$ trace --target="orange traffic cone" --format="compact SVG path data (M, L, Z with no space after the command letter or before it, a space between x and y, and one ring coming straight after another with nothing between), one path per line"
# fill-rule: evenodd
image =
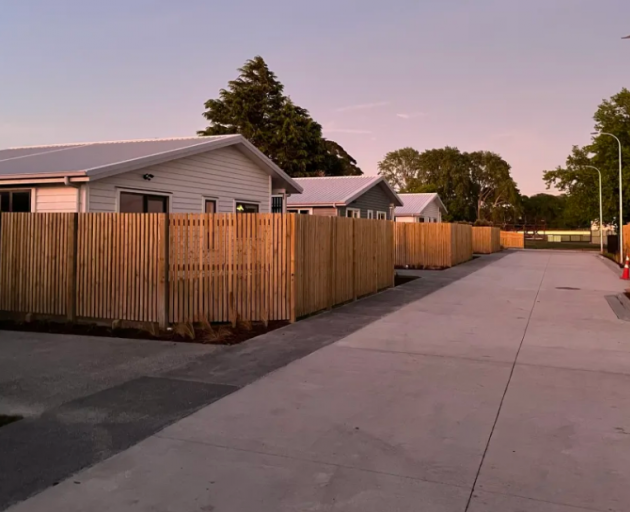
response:
M621 278L623 280L630 280L630 258L627 254L624 269Z

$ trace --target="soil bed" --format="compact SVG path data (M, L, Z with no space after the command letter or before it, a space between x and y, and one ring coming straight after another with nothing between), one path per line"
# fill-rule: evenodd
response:
M233 328L230 324L196 325L192 327L194 334L191 330L191 326L176 325L171 330L164 332L151 331L137 328L124 327L113 329L107 326L92 324L70 324L37 320L30 322L19 322L7 320L0 320L0 330L36 332L117 338L138 339L224 345L235 345L257 336L261 335L287 325L287 321L270 321L266 327L263 323L240 322Z

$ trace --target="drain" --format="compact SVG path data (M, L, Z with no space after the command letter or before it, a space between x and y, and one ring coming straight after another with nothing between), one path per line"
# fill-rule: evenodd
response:
M581 288L571 287L556 287L556 289L561 290L569 290L574 291L581 290Z

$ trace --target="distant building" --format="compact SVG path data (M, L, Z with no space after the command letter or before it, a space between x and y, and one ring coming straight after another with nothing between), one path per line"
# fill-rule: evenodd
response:
M399 196L381 176L341 176L333 177L295 178L295 182L303 189L301 194L287 198L287 212L311 215L332 216L338 216L369 219L392 220L394 208L404 205Z
M447 209L437 193L419 193L415 194L412 193L408 194L398 194L405 206L395 208L394 214L396 222L434 222L432 223L442 222L442 216L447 213Z

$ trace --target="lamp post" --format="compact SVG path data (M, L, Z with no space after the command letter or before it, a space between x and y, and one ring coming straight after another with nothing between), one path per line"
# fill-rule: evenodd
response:
M618 137L610 133L604 132L595 132L591 135L607 135L613 137L617 141L619 148L619 241L621 260L623 261L624 244L623 243L623 176L622 153L622 146L621 142Z
M585 165L584 168L588 168L593 169L597 171L599 175L599 197L600 215L599 219L600 235L600 254L603 254L603 215L602 192L602 175L600 170L596 167L589 165Z

